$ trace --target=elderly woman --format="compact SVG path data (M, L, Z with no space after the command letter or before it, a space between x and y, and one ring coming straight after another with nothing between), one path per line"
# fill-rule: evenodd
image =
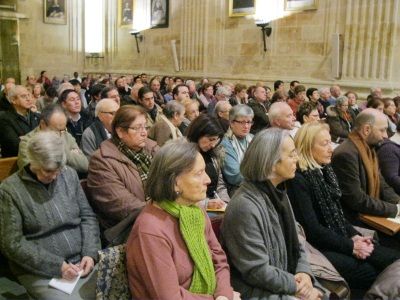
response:
M195 144L180 139L167 144L161 149L154 158L146 185L146 194L153 200L143 210L136 221L127 243L127 268L129 284L133 299L218 299L240 299L237 293L233 292L230 282L229 268L226 261L226 256L216 238L207 215L198 207L198 203L206 197L207 185L211 182L205 170L205 163Z
M347 138L353 126L353 123L355 119L355 115L353 113L349 108L348 100L346 96L341 96L336 99L336 104L328 107L326 111L327 115L326 121L330 127L332 142L340 143Z
M206 164L206 172L211 181L207 188L208 207L220 207L224 206L224 202L229 202L230 200L225 183L222 176L221 167L223 161L222 154L222 148L220 145L222 139L224 135L224 132L216 118L208 116L207 114L202 114L192 122L187 131L187 138L189 141L197 144L200 152Z
M294 179L288 181L288 193L296 218L304 228L308 241L325 255L353 289L368 289L376 278L379 272L396 260L400 258L400 252L377 245L372 243L371 239L363 236L353 228L351 224L345 219L340 202L341 192L337 179L330 164L333 150L331 144L331 139L328 125L316 122L306 124L299 130L295 138L295 145L299 152L299 168Z
M385 98L384 100L383 98L384 107L383 111L386 116L387 116L388 124L387 132L389 137L393 136L396 132L396 127L400 119L397 113L397 109L395 104L392 98Z
M129 233L133 221L145 204L144 188L152 158L158 148L155 142L147 138L146 121L146 113L140 106L125 105L118 110L114 117L112 124L112 138L101 143L100 147L92 156L89 165L89 171L87 181L87 189L90 196L91 203L98 216L103 234L103 240L104 244L123 242Z
M301 124L303 124L315 121L319 121L320 120L320 116L317 105L316 103L309 101L310 102L305 102L299 106L297 111L296 116L297 121Z
M247 149L253 137L253 135L249 132L253 123L254 112L250 107L244 104L238 104L231 109L229 113L230 127L224 137L221 144L225 151L225 155L224 162L222 166L222 172L229 191L229 195L231 196L241 183L243 178L240 172L240 164Z
M180 126L184 119L185 108L182 104L175 100L172 100L166 104L163 109L163 114L160 120L151 127L148 134L149 138L155 140L160 147L164 145L167 141L176 139L183 136L178 127Z
M95 297L95 278L93 270L100 245L98 223L81 187L76 171L65 165L66 159L63 140L56 132L40 132L33 137L28 146L29 163L19 172L6 179L0 186L0 197L2 201L0 212L0 239L1 251L8 259L12 271L31 296L37 299L90 299ZM54 277L72 280L76 278L81 270L83 279L79 279L78 284L70 296L58 290L49 287L49 280Z
M351 91L348 91L345 95L348 99L349 110L350 108L353 112L356 117L361 111L361 110L357 104L358 96L355 92Z
M288 131L277 128L271 128L262 131L255 136L244 156L241 166L241 172L245 180L233 196L227 208L222 227L222 238L232 270L232 279L233 287L246 299L259 299L268 300L277 299L288 300L294 297L311 300L316 299L321 299L322 293L317 289L313 287L313 279L303 246L299 243L296 222L288 199L282 183L294 177L298 158L294 143Z

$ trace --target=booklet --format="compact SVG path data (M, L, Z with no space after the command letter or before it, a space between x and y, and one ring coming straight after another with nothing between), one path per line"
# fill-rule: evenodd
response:
M65 279L55 278L54 278L49 282L49 286L50 286L66 293L70 295L73 291L80 278L83 271L81 271L77 274L79 275L74 279L70 281Z

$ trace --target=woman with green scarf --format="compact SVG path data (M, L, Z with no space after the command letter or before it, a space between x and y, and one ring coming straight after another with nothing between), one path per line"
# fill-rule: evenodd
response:
M204 160L197 149L197 145L179 139L165 145L154 157L148 176L145 191L152 201L142 211L135 223L127 243L127 270L130 289L133 299L212 299L221 300L232 299L236 300L240 298L239 294L233 291L230 282L229 268L225 254L215 236L209 219L206 214L198 205L200 201L206 198L207 185L211 182L206 172Z

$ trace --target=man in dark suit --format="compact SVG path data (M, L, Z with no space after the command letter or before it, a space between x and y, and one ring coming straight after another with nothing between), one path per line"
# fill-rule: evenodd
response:
M32 96L26 88L17 84L9 90L7 95L10 100L11 107L0 116L0 126L1 130L0 139L1 151L2 157L10 157L17 156L20 141L20 137L33 130L39 123L39 114L32 112L31 108L33 104L32 100Z
M400 207L399 203L400 197L385 181L381 175L378 166L378 159L374 147L387 138L386 130L388 125L385 115L377 110L371 108L363 111L356 117L353 131L349 134L349 138L335 149L332 160L332 166L337 176L342 193L341 199L344 211L347 217L353 224L358 222L358 213L366 214L385 217L395 217L399 215Z

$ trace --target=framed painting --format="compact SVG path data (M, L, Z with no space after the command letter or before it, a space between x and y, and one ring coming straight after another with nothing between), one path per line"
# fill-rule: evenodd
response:
M150 23L152 28L168 28L169 24L169 0L151 0L150 15L151 21Z
M67 5L66 0L44 0L44 23L55 24L62 24L62 25L67 23Z
M134 1L132 0L118 0L118 21L120 26L123 27L132 27L133 21Z
M309 10L313 10L318 8L318 5L317 0L285 0L285 11L298 11Z
M257 0L229 0L229 16L232 17L237 17L251 15L255 14L256 7L255 6L255 1ZM264 1L266 0L262 0L260 1Z

